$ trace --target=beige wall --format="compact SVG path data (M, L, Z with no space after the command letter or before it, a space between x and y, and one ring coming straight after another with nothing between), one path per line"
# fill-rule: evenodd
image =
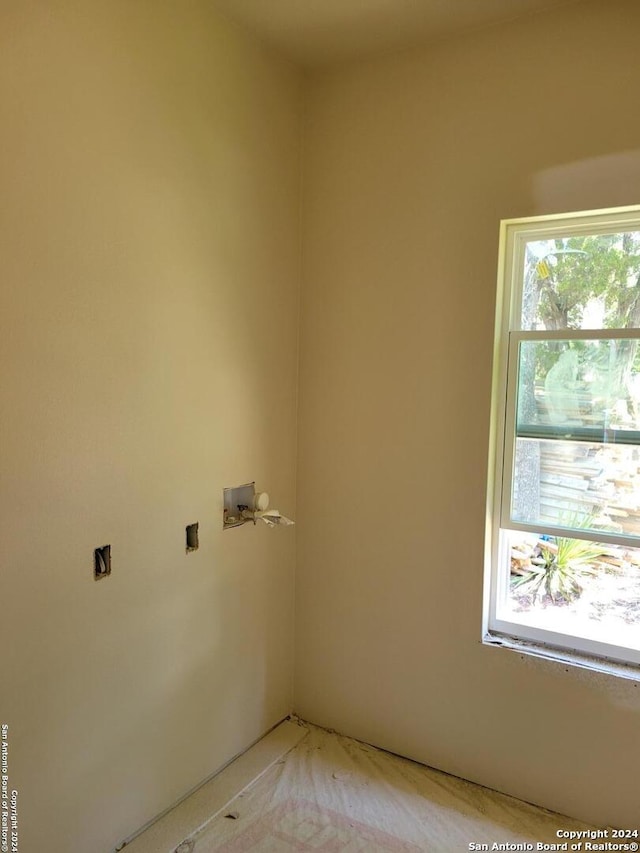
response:
M640 114L638 110L640 7L635 1L586 3L479 31L429 49L317 74L309 89L304 190L304 261L300 366L296 709L303 717L528 800L597 823L637 824L640 739L640 685L480 645L486 474L499 219L579 208L639 203Z
M296 367L299 256L300 80L296 72L213 15L208 0L46 0L5 0L0 11L0 326L1 400L1 722L10 724L10 784L19 790L21 849L26 853L105 853L291 711L294 532L249 527L221 533L222 488L256 479L283 512L294 514ZM92 575L93 548L111 543L114 574L96 584ZM200 551L185 555L184 526L200 521Z
M214 15L205 0L6 1L0 13L0 410L1 722L9 722L11 786L18 787L22 849L67 853L106 852L291 710L294 532L247 528L221 533L221 488L256 478L284 512L295 514L296 368L301 81L296 72ZM636 816L640 702L638 686L479 645L485 488L498 221L504 217L638 201L640 119L633 100L640 78L637 56L638 4L607 0L484 30L424 51L318 74L309 86L303 218L305 253L300 375L299 548L296 710L310 719L519 796L597 822L632 823ZM92 548L110 542L114 575L98 584L92 580ZM200 521L201 550L184 555L184 525Z

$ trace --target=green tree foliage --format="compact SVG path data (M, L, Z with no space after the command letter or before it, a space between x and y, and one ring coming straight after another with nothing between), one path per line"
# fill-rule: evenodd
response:
M629 232L624 234L578 236L550 241L547 258L536 269L539 294L537 317L546 329L580 328L588 305L597 299L604 304L604 327L609 328L627 328L640 326L640 232Z
M578 236L533 244L534 251L528 253L525 275L525 290L534 309L528 326L556 330L593 327L588 318L588 311L602 316L601 325L605 328L640 328L640 231L613 234ZM626 341L619 345L625 356L620 359L620 380L623 384L633 365L640 369L640 355L636 341ZM566 344L550 345L548 356L537 365L536 380L541 381L556 361L558 353ZM583 350L585 345L579 341L569 343L570 349Z

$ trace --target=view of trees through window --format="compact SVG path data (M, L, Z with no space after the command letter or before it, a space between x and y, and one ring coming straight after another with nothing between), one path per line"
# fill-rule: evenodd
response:
M634 231L617 234L577 236L559 239L528 242L526 251L521 328L554 330L569 329L640 328L640 232Z
M640 230L620 233L591 234L528 242L525 249L517 356L517 379L510 503L510 518L528 530L505 530L510 558L509 589L502 606L505 619L640 650L640 547L640 485L640 348L634 331L640 328ZM552 527L566 528L567 535L559 535Z

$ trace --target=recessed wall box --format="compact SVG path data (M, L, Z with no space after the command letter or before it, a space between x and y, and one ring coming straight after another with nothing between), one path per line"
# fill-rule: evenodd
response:
M255 492L255 482L238 487L224 489L223 528L240 526L250 520L254 525L261 520L267 527L284 526L292 526L294 522L280 513L278 509L269 509L269 495L265 492Z
M106 545L95 549L94 552L94 579L98 580L108 576L111 574L111 545Z
M197 550L199 547L199 523L197 522L186 526L186 553Z
M255 482L243 485L224 489L223 529L240 526L250 519L243 516L243 512L249 510L253 510L255 498Z

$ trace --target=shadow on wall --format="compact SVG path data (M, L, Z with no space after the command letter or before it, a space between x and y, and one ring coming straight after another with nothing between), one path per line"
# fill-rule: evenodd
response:
M553 211L576 211L637 204L639 200L638 191L640 184L640 149L591 158L569 164L550 168L534 176L533 187L534 211L541 214Z

